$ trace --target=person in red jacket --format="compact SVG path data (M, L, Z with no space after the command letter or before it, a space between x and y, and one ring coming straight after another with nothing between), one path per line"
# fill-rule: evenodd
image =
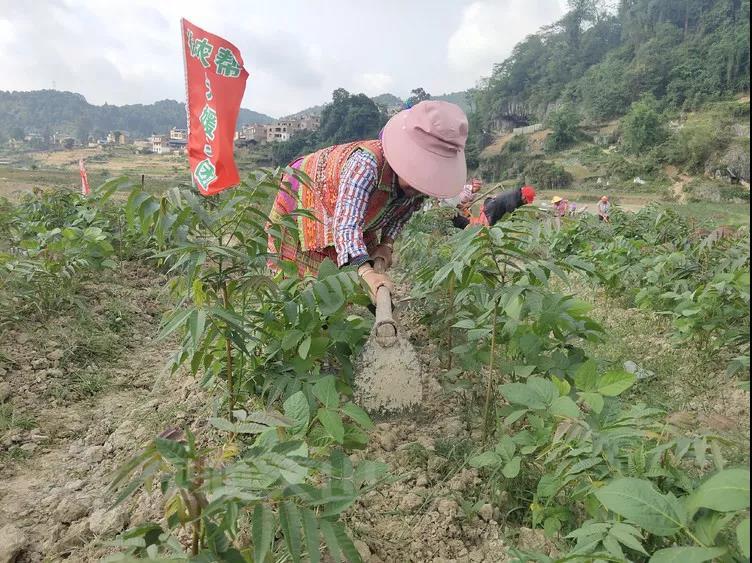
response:
M484 202L479 216L469 218L459 214L453 218L453 225L458 228L464 228L471 224L479 224L487 226L492 226L504 216L525 205L533 203L536 194L535 187L528 185L519 188L505 191L493 197L488 197Z

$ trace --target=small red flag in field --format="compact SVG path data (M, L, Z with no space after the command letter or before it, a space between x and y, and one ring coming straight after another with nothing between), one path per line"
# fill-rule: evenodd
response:
M212 195L238 184L240 180L233 154L234 137L238 116L248 74L244 67L239 50L229 42L182 19L181 26L186 77L188 133L187 149L191 173L194 184L202 195Z
M90 194L90 189L87 176L84 160L82 157L79 161L79 168L81 179L82 189L82 195L86 196Z

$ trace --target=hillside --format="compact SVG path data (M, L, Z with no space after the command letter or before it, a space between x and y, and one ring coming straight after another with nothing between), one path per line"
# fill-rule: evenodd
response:
M616 11L608 9L604 1L580 2L559 21L517 44L510 57L494 66L491 76L481 81L473 94L476 112L472 114L467 162L487 179L527 181L553 189L572 188L610 192L652 191L683 199L674 188L684 175L703 176L717 184L709 186L699 179L688 186L697 198L701 192L712 193L714 200L749 199L749 190L727 185L731 182L749 181L749 1L669 0L659 3L643 0L622 1ZM511 129L540 122L543 129L515 137Z
M101 106L90 104L81 94L51 90L15 92L0 91L0 140L22 133L34 132L46 135L59 132L80 138L90 135L101 137L111 130L125 131L134 136L144 136L168 130L172 127L185 127L186 117L184 104L173 100L162 100L148 105L136 104L120 106L105 104ZM255 122L267 123L273 121L272 117L246 109L241 109L238 121L239 125Z
M551 110L564 104L572 106L583 119L593 122L603 122L625 114L632 103L646 95L652 95L668 108L684 110L697 108L706 102L720 99L749 89L750 81L750 4L749 0L625 0L614 10L603 0L570 2L573 7L561 20L516 44L510 57L494 66L490 77L481 81L475 94L478 113L478 129L500 129L505 121L518 124L543 120Z

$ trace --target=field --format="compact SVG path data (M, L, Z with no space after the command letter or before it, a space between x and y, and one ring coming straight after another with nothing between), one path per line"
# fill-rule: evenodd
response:
M187 174L187 156L177 154L158 155L154 154L139 154L130 146L29 152L24 153L0 152L0 196L13 197L36 188L47 189L61 187L80 188L79 159L85 159L88 178L92 186L101 184L107 179L123 175L135 183L140 183L143 174L144 188L151 192L158 193L181 183L190 183L190 178ZM251 151L239 148L237 156L237 164L241 173L246 173L258 166L270 166L269 153L260 149Z
M19 545L18 561L220 560L225 561L649 561L737 561L748 555L749 461L749 240L747 204L676 203L655 193L617 194L613 224L603 226L590 215L555 226L545 211L527 208L490 229L453 232L442 209L416 215L402 235L395 272L401 328L418 350L423 386L422 408L396 417L363 412L352 400L358 356L373 321L355 273L325 265L316 280L269 273L265 237L278 235L281 224L267 228L264 216L279 179L267 173L209 202L186 189L163 197L166 188L183 180L181 158L123 154L88 159L92 185L102 183L87 200L77 195L77 152L31 155L0 169L0 230L0 531ZM594 205L592 189L569 190L569 199ZM123 173L136 183L103 180ZM541 191L541 202L557 192Z

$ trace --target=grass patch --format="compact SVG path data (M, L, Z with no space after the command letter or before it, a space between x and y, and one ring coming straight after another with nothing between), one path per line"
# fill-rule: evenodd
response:
M670 411L689 408L701 397L715 395L720 384L726 380L725 371L727 361L715 355L711 357L690 342L678 343L671 339L672 328L670 320L650 311L626 307L616 296L610 297L601 291L582 287L577 290L579 296L595 305L591 314L605 328L605 341L599 344L585 343L586 354L596 357L615 368L622 368L625 361L633 361L641 368L654 372L654 376L640 381L625 397L643 401L650 405Z
M475 446L472 440L465 438L456 438L440 437L434 442L435 454L448 460L449 464L459 465L464 463L468 456L472 453Z
M26 430L36 427L36 420L31 416L20 413L9 403L0 404L0 432L2 432L15 428Z
M681 216L697 219L701 224L706 222L715 225L722 225L741 226L750 224L750 203L733 203L691 202L684 205L677 205L673 207Z
M108 383L108 379L104 374L97 372L80 372L75 375L73 382L75 389L81 396L95 396L106 388Z

